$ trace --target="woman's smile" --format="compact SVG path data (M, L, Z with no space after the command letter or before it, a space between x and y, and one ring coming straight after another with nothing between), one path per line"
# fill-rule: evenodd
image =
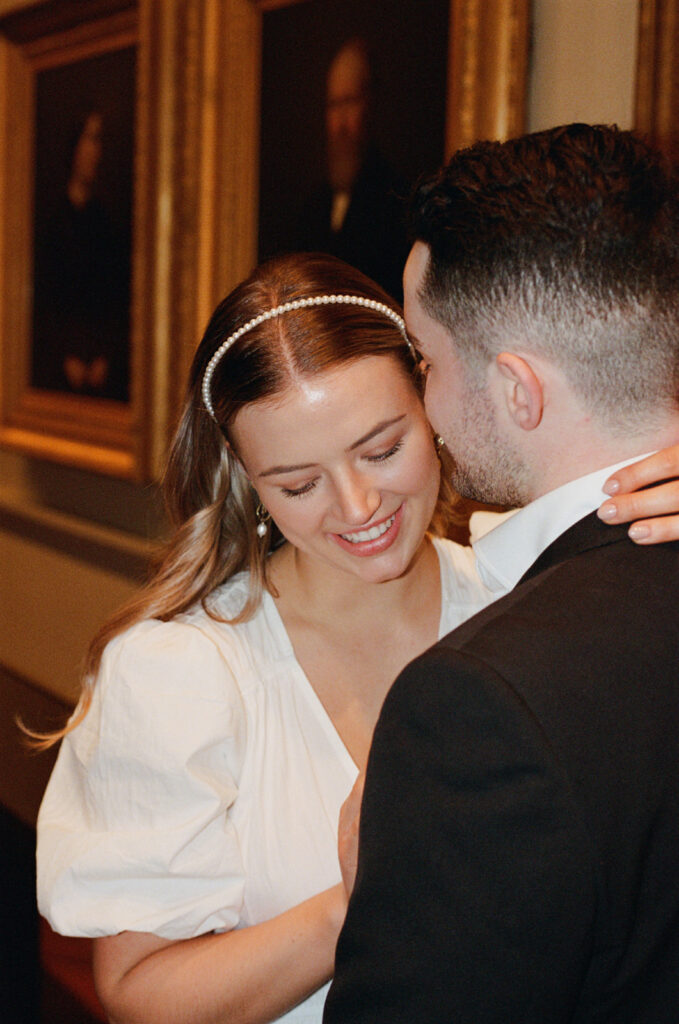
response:
M235 418L231 435L253 486L285 538L297 548L302 558L312 558L318 569L332 567L376 583L404 574L421 546L437 500L439 481L438 462L423 406L413 384L399 364L389 356L362 357L300 381L273 401L260 401L244 407Z
M337 543L352 554L361 557L366 557L385 551L397 538L402 517L403 505L400 505L398 510L387 518L375 523L363 530L334 534Z

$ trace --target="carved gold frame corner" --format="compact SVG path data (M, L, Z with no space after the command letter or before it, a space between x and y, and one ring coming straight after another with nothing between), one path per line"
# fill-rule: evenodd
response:
M635 128L675 159L679 158L679 0L639 0L638 29L638 49L635 106Z

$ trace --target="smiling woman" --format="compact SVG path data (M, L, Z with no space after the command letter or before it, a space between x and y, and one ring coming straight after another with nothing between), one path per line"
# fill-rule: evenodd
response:
M296 567L311 561L316 580L321 573L338 587L347 586L346 575L370 582L400 579L411 565L433 516L439 489L439 467L429 426L411 376L391 357L369 356L301 380L276 400L249 404L236 415L231 431L234 447L259 496L284 536L296 548ZM275 574L280 558L274 552L271 567Z
M385 692L404 664L489 600L474 571L471 552L442 538L450 503L430 425L424 414L417 357L396 304L363 275L331 257L289 256L260 267L216 309L194 360L184 414L173 446L166 481L169 510L177 529L150 587L93 642L83 700L69 728L39 817L40 908L58 931L96 937L95 962L101 1000L116 1020L200 1021L240 1013L239 1019L319 1022L346 900L337 853L338 834L353 835L352 821L340 823L340 808L365 763L372 732ZM203 992L198 1012L193 993Z
M166 482L167 505L175 528L162 563L148 586L92 642L82 701L67 729L39 817L38 874L40 909L58 932L95 937L95 967L99 996L117 1022L295 1021L319 1024L347 899L338 858L338 835L345 865L353 861L361 771L384 695L403 665L490 600L475 571L471 551L443 538L448 498L430 425L424 416L418 361L397 306L370 280L331 257L289 256L260 267L216 308L194 360L184 410L171 453Z

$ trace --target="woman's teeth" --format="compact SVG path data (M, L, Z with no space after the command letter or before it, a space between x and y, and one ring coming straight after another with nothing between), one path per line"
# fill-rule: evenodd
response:
M393 525L395 518L395 514L380 524L363 531L341 534L342 538L352 543L359 543L374 540L381 536Z

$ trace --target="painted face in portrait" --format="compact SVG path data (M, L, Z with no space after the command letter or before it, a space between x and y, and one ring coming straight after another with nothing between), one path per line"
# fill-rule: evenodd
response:
M430 428L417 392L402 368L389 356L368 356L304 379L274 400L251 403L237 414L231 432L233 444L255 489L285 538L298 549L298 557L312 562L315 572L351 574L367 582L385 582L406 573L421 545L436 504L439 487L439 468Z
M333 190L351 190L361 168L367 139L370 71L367 56L362 46L357 42L345 45L335 57L330 67L327 80L326 116L327 154L329 180Z
M96 112L92 112L87 117L81 134L79 138L74 153L72 174L85 184L92 185L95 181L98 173L102 155L102 141L103 123L101 115Z

